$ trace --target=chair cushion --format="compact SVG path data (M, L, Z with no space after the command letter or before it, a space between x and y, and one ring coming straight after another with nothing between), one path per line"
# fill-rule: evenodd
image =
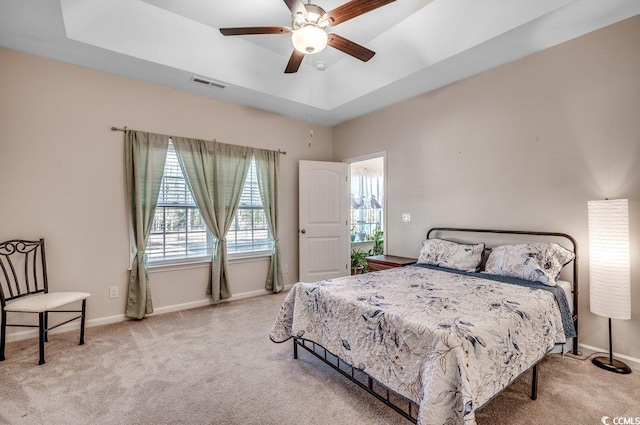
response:
M80 292L52 292L50 293L43 293L18 299L7 303L5 307L5 311L10 312L21 312L38 313L54 309L76 301L82 300L90 297L90 293Z

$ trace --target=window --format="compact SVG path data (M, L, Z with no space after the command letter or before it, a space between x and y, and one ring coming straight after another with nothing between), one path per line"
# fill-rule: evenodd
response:
M383 174L384 164L384 159L380 157L357 162L351 163L351 243L370 243L376 239L376 233L383 231L384 207L384 178Z
M269 232L265 213L263 208L258 186L256 165L254 159L252 159L245 183L236 215L226 238L228 251L230 253L242 253L267 250L271 251L272 247L272 243Z
M161 186L151 231L147 246L147 254L149 263L209 257L212 253L213 238L200 214L178 162L177 155L170 141L167 154ZM252 160L241 198L241 202L230 230L226 237L228 253L253 253L272 249L272 245L258 188L255 161Z
M187 185L172 144L169 144L162 181L151 231L147 246L147 254L149 262L207 256L211 255L212 237L208 231Z

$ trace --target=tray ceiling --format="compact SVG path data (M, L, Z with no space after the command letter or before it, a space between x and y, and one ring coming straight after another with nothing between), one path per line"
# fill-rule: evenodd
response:
M259 108L326 125L333 125L473 75L590 32L640 13L640 2L631 0L399 0L332 28L337 33L376 52L372 60L364 63L331 48L317 54L306 56L298 74L283 74L292 49L290 35L263 35L224 37L218 32L220 27L255 26L291 26L290 12L282 0L237 0L230 2L195 0L59 0L34 0L26 1L0 0L0 46L224 100ZM340 0L316 0L327 11L345 3ZM193 76L210 80L225 87L205 86L192 82ZM317 70L319 61L325 66L323 71Z

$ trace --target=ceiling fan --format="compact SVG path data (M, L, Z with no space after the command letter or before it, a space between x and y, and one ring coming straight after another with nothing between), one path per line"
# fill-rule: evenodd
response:
M328 45L365 62L370 60L376 53L337 34L327 32L327 28L336 26L346 21L395 1L396 0L352 0L326 13L320 6L312 4L305 4L300 0L284 0L292 15L292 27L253 27L221 28L220 32L226 36L272 34L291 34L294 49L284 73L293 73L297 72L305 55L318 53Z

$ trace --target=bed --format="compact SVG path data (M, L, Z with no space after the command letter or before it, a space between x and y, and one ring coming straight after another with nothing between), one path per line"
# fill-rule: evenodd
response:
M569 235L558 233L471 229L435 228L429 231L420 252L419 264L377 272L311 283L298 282L289 292L270 332L271 340L279 343L294 338L294 358L299 347L305 348L413 422L421 424L475 424L475 412L527 370L533 370L532 399L537 395L537 363L557 345L573 338L573 349L577 350L577 288L576 243ZM466 243L460 241L460 234L564 239L570 250L556 243L497 244L489 252L487 243ZM574 264L570 278L562 277L569 282L571 300L558 282L561 270L570 262ZM536 249L551 250L558 260L536 254ZM514 268L510 262L524 262Z

